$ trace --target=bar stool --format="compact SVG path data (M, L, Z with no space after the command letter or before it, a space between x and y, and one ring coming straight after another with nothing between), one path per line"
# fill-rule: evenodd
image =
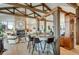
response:
M39 38L34 38L34 41L32 53L32 55L35 49L37 52L37 48L38 48L38 52L40 55L40 50L39 52L40 49L39 48L40 46L42 51L42 46L41 42ZM36 46L37 44L38 46ZM39 45L39 44L40 44L41 45Z
M30 36L32 35L28 35L29 41L28 40L27 50L29 47L29 53L32 45L33 47L33 40L34 38Z
M43 53L46 49L46 47L48 51L47 50L47 54L52 51L49 50L50 46L51 45L53 49L53 53L54 51L54 37L52 37L50 38L47 39L49 40L45 41L44 49ZM47 45L47 47L45 46Z

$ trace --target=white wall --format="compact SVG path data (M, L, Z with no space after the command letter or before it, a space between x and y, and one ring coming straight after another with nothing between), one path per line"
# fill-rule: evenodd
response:
M0 20L5 21L13 22L15 18L14 17L14 16L9 15L5 14L1 14L0 12Z

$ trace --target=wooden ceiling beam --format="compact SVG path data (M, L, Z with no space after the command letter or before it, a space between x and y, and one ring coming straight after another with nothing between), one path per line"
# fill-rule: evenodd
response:
M77 8L79 6L75 3L66 3L69 5L74 8Z
M35 14L33 13L29 13L31 14L27 14L30 15Z
M15 10L24 15L27 15L25 14L16 8L15 9Z
M44 3L41 4L46 7L50 12L51 10L51 8Z
M15 14L2 11L0 11L0 13L5 14L11 15L20 16L25 17L34 18L34 17L26 15L23 15L16 13Z
M40 4L33 6L32 2L31 4L30 2L30 6L35 8L36 7L42 6L42 4Z
M30 3L30 6L32 6L32 3Z
M10 11L9 9L20 8L26 8L26 6L20 4L14 3L7 3L14 6L15 7L4 7L0 8L0 10L4 10L8 9ZM34 12L32 14L34 13L39 16L41 16L39 14L34 11L33 10L33 9L30 11ZM35 7L42 6L41 4L37 5L32 7ZM30 13L29 15L31 15ZM28 7L28 9L29 9L29 8ZM34 8L34 9L35 9L36 8Z
M15 8L15 6L23 8L26 8L27 6L17 3L7 3L5 4L13 5Z
M42 6L40 3L39 5L31 6L33 7L37 7Z
M9 11L10 13L14 14L14 12L6 8L5 10Z
M34 8L32 7L28 4L27 5L29 8L34 14L34 15L38 15L34 17L39 20L38 16L39 17L43 17L41 15L34 11L36 10L32 9ZM40 19L43 20L47 20L44 18Z
M10 3L12 4L8 3L11 5L13 5L19 7L27 8L37 15L37 16L42 17L41 15L36 12L37 10L29 5L30 4L25 3L27 6L21 4L15 3ZM39 19L37 17L34 18ZM45 18L42 19L47 20Z
M26 5L21 4L17 3L8 3L6 4L12 5L18 7L30 9L27 5L26 7L27 3L25 3ZM34 8L35 7L32 7L34 11L41 12L42 13L46 13L42 11L42 10ZM28 5L29 5L29 4L28 3Z
M42 16L40 15L28 4L27 3L28 8L34 13L39 16Z
M48 12L44 15L40 16L42 17L36 17L40 20L43 19L48 16L53 14L57 9L61 9L59 7L57 8L55 8Z
M19 8L21 7L15 7L17 6L13 7L0 7L0 10L5 10L7 8L8 9ZM36 7L43 6L40 4L38 5L32 6L35 8Z
M17 8L19 7L0 7L0 10L10 9Z
M25 3L29 9L30 9L29 7L31 7L34 11L41 12L41 13L47 13L45 11L42 11L43 10L37 9L32 6L30 6L29 4ZM29 6L29 7L28 7Z

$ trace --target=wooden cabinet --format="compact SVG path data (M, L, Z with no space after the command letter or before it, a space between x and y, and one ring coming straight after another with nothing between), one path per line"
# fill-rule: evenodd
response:
M60 46L65 48L68 49L73 49L74 46L73 39L69 37L61 37L60 40Z

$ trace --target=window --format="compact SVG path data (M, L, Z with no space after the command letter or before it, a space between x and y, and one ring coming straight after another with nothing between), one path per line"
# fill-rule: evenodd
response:
M8 29L13 29L14 25L14 23L12 22L8 22Z
M53 19L53 15L51 15L47 17L46 20L47 20L46 23L46 32L48 33L52 31L53 32L54 32L54 28Z
M37 20L36 19L28 18L27 19L27 29L31 30L31 32L34 32L32 33L36 32L37 28Z
M65 32L65 14L61 12L60 15L61 15L60 18L60 35L64 34Z
M40 31L43 32L44 32L44 21L39 21L40 25L39 26Z
M46 22L46 32L47 32L53 31L54 33L54 28L53 30L54 27L53 22Z

